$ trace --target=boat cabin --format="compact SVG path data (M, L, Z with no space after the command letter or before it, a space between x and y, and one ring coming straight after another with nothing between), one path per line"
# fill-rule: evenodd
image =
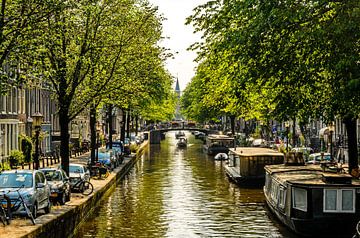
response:
M260 185L264 183L265 177L265 173L264 166L274 164L280 164L284 163L284 154L272 149L267 148L253 147L237 147L239 148L229 150L229 163L225 167L226 172L228 176L236 182L240 183L245 182L252 182L260 184Z
M353 179L349 174L334 172L325 169L319 165L289 166L283 165L271 165L265 167L266 173L266 179L264 189L267 204L272 212L286 225L292 230L299 234L306 236L351 237L346 232L354 230L360 216L360 183L359 179Z
M187 145L187 138L185 137L179 137L178 139L177 146L180 147L186 147Z
M234 142L235 144L234 138L226 135L221 135L211 134L206 137L206 140L204 146L204 150L210 155L215 155L219 153L228 153L229 149L229 148L234 147Z

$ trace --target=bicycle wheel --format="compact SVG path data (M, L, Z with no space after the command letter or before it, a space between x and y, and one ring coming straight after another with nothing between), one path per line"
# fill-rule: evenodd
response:
M5 227L8 223L6 213L3 207L0 207L0 217L1 221Z
M86 181L83 182L83 187L82 194L85 195L90 195L93 191L93 186L90 182Z

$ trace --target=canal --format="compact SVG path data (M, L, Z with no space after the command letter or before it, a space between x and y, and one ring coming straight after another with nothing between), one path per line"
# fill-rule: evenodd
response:
M223 161L214 161L213 157L208 157L202 150L202 142L189 133L185 133L188 139L188 148L180 149L176 147L175 133L170 131L160 145L151 145L128 175L118 185L112 194L101 201L100 205L82 225L73 237L296 237L284 227L270 214L265 205L262 189L246 188L240 188L229 181L223 169Z

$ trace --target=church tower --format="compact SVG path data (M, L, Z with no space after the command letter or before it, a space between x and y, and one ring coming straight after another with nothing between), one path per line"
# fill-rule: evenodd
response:
M181 93L178 78L176 81L175 92L177 95L178 100L176 108L175 116L175 120L181 120L182 118L181 114L180 113L180 99Z

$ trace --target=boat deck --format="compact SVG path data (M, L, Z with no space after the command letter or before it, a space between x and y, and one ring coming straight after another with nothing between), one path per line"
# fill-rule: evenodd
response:
M339 173L333 172L323 171L320 165L315 165L293 166L287 166L282 164L280 165L274 165L266 166L265 169L272 176L281 183L286 183L306 185L330 185L324 178L330 178L336 181L341 181L341 179L347 180L351 180L351 184L347 184L350 186L360 186L360 179L352 178L350 174L344 173ZM334 185L338 184L342 184L344 183L335 182ZM345 172L348 168L344 166Z

